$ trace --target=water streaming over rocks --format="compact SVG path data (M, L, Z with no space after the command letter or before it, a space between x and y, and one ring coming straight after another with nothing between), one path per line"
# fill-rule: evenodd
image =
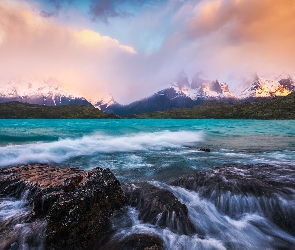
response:
M295 179L295 168L291 166L276 166L260 165L225 165L211 170L197 172L193 174L181 177L173 181L168 185L160 182L123 184L123 189L126 194L128 207L124 214L112 222L115 224L112 239L123 243L132 236L134 240L136 235L153 235L159 237L164 241L164 249L294 249L295 244L294 223L295 213L294 209ZM165 223L161 222L164 210L166 212ZM111 241L106 246L112 246ZM117 223L123 221L128 223ZM187 231L182 228L189 228Z

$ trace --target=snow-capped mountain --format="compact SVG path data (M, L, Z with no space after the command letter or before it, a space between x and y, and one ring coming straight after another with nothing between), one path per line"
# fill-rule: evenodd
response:
M101 110L107 113L114 113L118 115L130 115L150 112L167 110L172 108L191 107L195 106L196 102L181 92L176 92L174 88L170 87L172 88L167 88L157 92L151 96L131 103L127 105L121 105L116 103L107 107L103 105L100 106Z
M200 72L194 76L191 82L189 80L187 75L182 71L171 84L169 87L159 91L152 95L143 99L134 102L127 105L121 105L115 102L113 98L110 97L103 101L98 102L95 106L100 108L103 111L109 113L114 113L118 115L128 115L159 111L175 108L192 107L208 100L230 100L228 101L236 100L235 96L231 94L227 84L222 82L209 80L207 77Z
M117 104L117 102L116 102L111 94L108 94L108 95L104 97L98 101L96 102L92 102L93 106L99 109L100 110L105 110L110 106Z
M248 79L244 82L247 87L238 95L239 100L240 99L257 98L262 97L266 97L285 96L293 92L295 92L295 83L293 79L289 74L283 73L282 74L274 75L260 76L256 75L252 78Z
M227 84L223 82L219 82L218 80L211 80L201 72L197 72L192 79L191 83L189 83L188 78L184 72L183 72L177 77L176 81L171 84L176 91L182 93L193 100L204 99L202 100L225 99L235 99L236 97L230 93L229 88Z
M110 95L98 102L94 103L95 106L105 112L110 113L114 113L118 115L130 115L157 111L161 111L174 108L191 107L195 106L203 102L214 100L230 102L236 102L250 99L256 99L260 97L264 97L283 96L295 91L295 87L294 80L287 74L283 74L264 77L260 76L251 77L247 78L241 82L236 82L232 86L239 90L235 91L235 95L231 93L230 88L225 82L210 79L201 72L199 72L193 76L191 81L185 73L186 72L181 72L167 88L161 90L150 96L126 105L121 105L114 101L114 98Z
M50 78L46 79L40 78L32 78L28 79L18 78L13 78L8 80L0 80L0 103L11 101L27 102L27 103L43 105L54 106L66 105L70 104L87 105L91 105L86 99L81 96L73 95L62 89L54 79Z
M148 112L165 110L170 108L189 107L195 106L197 104L206 100L232 100L237 98L230 93L228 85L226 83L208 79L202 72L198 72L192 79L190 82L186 73L182 71L168 87L150 96L127 105L121 105L114 101L114 98L110 95L96 103L93 105L101 110L109 113L113 112L119 115L136 114L144 112Z

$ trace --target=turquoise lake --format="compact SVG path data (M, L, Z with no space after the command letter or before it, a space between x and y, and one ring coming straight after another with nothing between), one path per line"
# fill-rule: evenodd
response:
M65 167L72 166L77 166L84 169L90 169L95 167L110 168L121 181L133 181L156 180L165 182L184 174L197 170L206 169L228 163L246 164L251 163L295 164L295 121L282 120L184 120L178 119L156 120L142 119L110 120L106 119L98 120L94 119L86 120L79 119L75 120L64 119L60 120L38 119L8 119L0 121L0 167L29 163L45 163L61 165ZM200 147L207 147L211 149L210 153L200 151Z
M152 185L170 192L187 208L188 216L197 232L189 235L179 233L157 224L150 224L139 219L139 213L134 207L126 206L120 216L111 218L113 237L123 238L133 234L151 234L161 238L167 250L215 249L250 249L295 249L295 235L272 218L281 213L287 224L294 217L295 199L294 179L295 175L295 121L267 120L171 120L120 119L84 120L9 119L0 121L0 167L32 163L42 163L64 167L76 166L86 170L96 167L109 168L121 182L133 182L134 187L140 182L148 181ZM214 200L216 189L221 182L228 183L226 176L221 174L217 182L208 182L200 190L209 190L211 196L205 197L198 192L180 187L169 185L170 181L186 174L212 169L223 164L232 164L257 166L260 170L257 175L249 175L245 168L224 168L230 175L239 177L230 180L231 185L242 184L248 178L259 184L264 175L276 184L270 194L255 195L260 186L251 186L249 194L224 192ZM19 218L29 210L25 196L20 199L9 197L0 198L0 224L5 225L6 221ZM30 223L17 224L6 236L0 234L4 242L17 232L19 239L19 249L44 249L44 234L40 233L37 248L29 244L30 236L35 230L42 232L42 226L38 229L32 229ZM200 151L202 147L209 148L210 152ZM277 185L286 191L276 192ZM175 223L175 219L172 215L168 223ZM263 169L261 163L272 167ZM210 175L206 175L207 180L210 180ZM275 169L273 172L266 169Z

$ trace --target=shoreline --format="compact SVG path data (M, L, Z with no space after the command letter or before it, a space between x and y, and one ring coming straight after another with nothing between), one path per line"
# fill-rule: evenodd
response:
M138 219L144 223L149 223L159 229L166 228L176 235L194 236L198 241L203 242L208 236L195 222L189 211L190 207L178 197L178 192L187 192L191 189L206 200L211 200L216 208L235 220L245 213L258 213L274 223L282 230L286 230L295 241L295 208L279 200L283 198L294 202L291 190L295 191L295 166L274 166L265 164L247 165L225 165L209 170L197 171L191 174L180 177L166 184L158 182L120 183L109 170L97 168L89 171L85 171L75 167L67 168L54 167L44 164L31 164L0 168L0 193L3 198L8 195L20 199L26 193L27 206L32 207L30 214L16 221L33 225L43 231L44 249L51 249L59 248L70 249L73 243L76 249L89 249L94 246L111 249L119 244L125 245L127 249L132 245L141 243L140 247L155 247L153 249L162 249L167 248L167 242L152 231L147 234L139 233L127 234L119 237L121 230L125 231L128 227L132 228L132 224L128 224L128 211L133 207L138 212ZM120 222L114 231L110 223L117 217ZM100 224L89 222L104 217L108 219ZM245 206L245 200L258 200L250 206ZM15 241L7 242L11 245L21 244L15 237ZM92 196L94 190L97 195L103 194L103 198L96 198ZM93 201L90 207L86 206L88 198ZM291 243L282 241L280 246L285 246ZM9 224L12 231L13 218ZM228 200L221 202L221 196ZM68 235L67 240L62 237L66 234ZM94 201L105 205L96 205ZM112 206L113 210L104 210ZM264 200L259 199L264 196ZM106 206L107 201L110 205Z

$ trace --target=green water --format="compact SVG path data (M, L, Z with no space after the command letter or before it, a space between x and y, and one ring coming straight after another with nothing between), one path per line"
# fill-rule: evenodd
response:
M61 165L65 167L74 165L87 170L97 166L111 169L120 180L134 180L138 181L149 180L167 181L195 170L211 168L226 163L236 163L243 164L252 163L295 164L295 121L229 120L181 120L177 119L157 120L134 119L118 120L85 120L75 119L71 120L31 119L6 119L0 121L0 166L6 166L27 163L45 163ZM200 147L209 147L212 151L208 153L199 151Z

